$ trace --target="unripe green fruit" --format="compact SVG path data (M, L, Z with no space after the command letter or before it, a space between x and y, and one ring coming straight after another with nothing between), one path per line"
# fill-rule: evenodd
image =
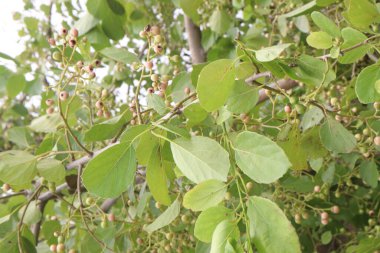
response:
M104 220L100 223L101 228L106 228L107 226L107 222L108 221Z
M157 82L159 79L159 75L157 74L152 74L150 77L153 82Z
M57 241L59 243L63 243L64 241L64 240L63 236L58 236Z
M231 201L232 196L231 192L226 192L225 197L224 196L225 200L229 201L230 199Z
M187 215L183 215L181 216L181 220L184 224L188 224L190 221L190 217Z
M53 60L58 61L58 62L62 61L62 55L59 51L55 51L52 56Z
M95 200L91 197L87 197L85 200L86 205L90 205L94 204Z
M254 186L252 182L248 182L247 184L246 182L246 186L248 193L251 189L252 191L253 186Z

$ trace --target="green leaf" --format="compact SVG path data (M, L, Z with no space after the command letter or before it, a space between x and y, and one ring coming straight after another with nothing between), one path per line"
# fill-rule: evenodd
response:
M85 34L91 30L93 28L99 23L99 20L90 14L88 13L87 13L74 23L74 27L79 30L78 31L80 36Z
M372 160L370 161L365 161L361 162L359 169L360 175L364 182L370 186L370 187L375 188L377 187L378 183L379 174L378 169L376 163Z
M201 105L205 110L210 112L216 110L220 107L224 105L234 86L235 72L233 64L233 60L226 59L222 59L210 63L204 67L200 73L197 86L197 91L199 100Z
M378 237L374 237L370 238L365 238L361 239L357 245L355 245L348 247L346 253L372 253L379 249L380 247L380 238Z
M230 167L229 156L228 152L222 148L220 144L214 140L206 137L194 136L190 139L180 138L171 142L171 148L174 160L180 170L187 178L196 183L198 183L210 179L216 179L225 182L227 179L228 172Z
M310 128L320 123L321 121L324 117L324 115L321 109L317 107L310 107L303 116L301 122L300 126L303 131L305 131Z
M146 179L148 187L154 198L158 202L166 206L170 205L171 201L169 194L167 178L159 146L156 147L151 154L147 167L146 172Z
M331 231L327 231L323 233L321 237L321 240L322 244L326 245L330 243L332 239L332 235Z
M226 219L232 219L233 215L233 211L232 210L222 206L217 206L209 208L201 213L198 217L195 224L194 231L194 235L200 240L204 242L209 243L211 242L213 233L215 229L219 223Z
M339 153L349 153L355 148L356 144L356 140L352 133L349 131L342 125L334 119L330 117L328 117L322 126L320 130L320 136L322 143L328 150L333 151Z
M124 134L121 135L120 142L122 142L131 143L135 141L150 129L151 128L147 125L134 125L136 126L132 126L122 133Z
M215 10L214 10L210 18L209 23L210 29L216 33L221 35L226 33L228 31L232 24L232 21L230 15L223 9L217 9Z
M250 111L256 104L258 102L259 96L259 89L254 87L251 87L246 84L244 80L238 80L236 81L235 82L235 86L227 102L227 108L230 112L237 113L246 113Z
M327 33L323 31L318 31L320 32L312 32L306 39L308 44L313 47L317 49L327 49L331 48L333 44L332 41L332 37Z
M314 0L310 2L306 4L305 4L300 7L285 14L283 16L287 18L294 17L298 16L303 15L310 12L315 9L316 5L316 1Z
M24 151L13 150L0 153L0 180L11 185L18 186L23 186L30 183L36 174L36 161L37 163L36 157Z
M194 92L195 89L192 83L190 73L185 72L181 72L173 78L172 84L168 87L166 95L167 94L168 94L172 97L174 102L177 103L181 101L187 97L188 96L184 91L186 87L189 88L191 93ZM170 91L170 93L167 92Z
M33 139L28 128L24 127L15 127L11 128L7 131L8 135L8 139L16 144L21 147L29 147L31 143L32 145L33 143Z
M227 190L227 186L224 183L217 180L212 179L203 182L197 185L189 191L184 195L183 203L184 207L185 207L194 211L203 211L218 204L223 200Z
M155 110L158 114L162 115L166 113L167 111L167 109L163 98L156 94L148 94L147 97L147 102L148 108L151 108Z
M105 140L113 138L125 123L129 121L132 117L132 115L128 109L127 111L126 111L120 115L110 119L102 122L98 124L93 125L90 129L85 132L84 140L88 142Z
M44 177L47 180L51 182L59 183L63 182L66 174L65 169L61 161L55 159L49 158L41 160L37 162L37 170L40 176Z
M358 44L361 43L367 39L367 37L362 33L350 27L346 27L342 29L341 33L344 40L344 42L341 47L341 50L349 49ZM351 64L364 57L367 53L370 50L371 46L367 44L363 44L363 45L344 53L343 56L339 57L338 61L343 64Z
M12 74L8 79L6 84L7 92L9 98L13 98L17 96L21 91L23 91L26 85L26 81L23 75L21 74Z
M159 229L168 225L179 215L180 211L180 202L176 199L157 219L152 223L144 227L143 229L149 233L151 233Z
M36 201L31 201L25 213L23 223L29 226L33 224L35 224L41 220L42 214L38 206ZM21 218L22 215L26 207L27 206L23 206L19 211L18 213L18 217Z
M207 118L208 114L208 112L203 109L199 103L195 103L186 107L184 111L184 115L190 120L188 121L192 123L190 124L198 124L205 120Z
M253 132L248 132L246 131L239 134L236 138L234 146L236 163L245 174L258 183L271 183L283 176L291 165L291 164L284 152L275 142L266 137Z
M340 31L336 24L331 20L323 14L319 12L315 11L311 14L311 17L314 23L323 31L329 34L330 36L335 37L340 37L341 35Z
M198 23L200 16L197 11L197 10L201 5L203 1L201 0L179 0L179 4L182 9L186 15L190 17L195 23Z
M297 127L294 127L290 132L287 137L287 141L278 142L279 146L281 146L284 151L292 164L292 169L297 170L303 170L308 168L307 159L307 154L305 150L302 146L302 142L301 135Z
M276 204L269 200L258 196L252 196L247 203L247 213L249 220L250 230L250 234L253 238L253 241L259 253L270 253L274 252L289 253L301 253L301 249L298 237L295 230L282 211Z
M376 84L380 79L380 66L378 65L372 65L363 69L358 76L356 80L355 89L356 94L360 102L364 104L368 104L373 102L380 101L380 93L376 88Z
M287 44L281 44L274 46L269 47L260 49L260 50L255 51L256 57L257 60L261 62L268 62L274 60L280 56L283 51L291 45L290 43L285 43Z
M301 81L308 85L314 86L318 86L322 84L327 84L336 78L335 74L329 67L326 63L322 61L311 56L305 55L301 55L295 62L296 66L291 68L287 66L282 65L284 70L292 79Z
M87 190L92 193L101 197L107 198L116 197L127 190L128 186L132 185L134 181L134 176L136 167L135 150L127 143L122 143L113 146L104 151L91 160L87 165L82 175L83 183Z
M139 60L136 54L129 52L127 49L123 48L107 47L109 48L105 48L100 51L101 54L113 60L127 64L131 64L134 62L139 62Z
M240 233L236 224L234 221L226 220L224 220L218 224L215 229L213 233L210 253L225 253L225 247L226 243L230 238L232 239L239 240L240 234Z
M37 132L52 133L56 132L58 127L64 124L63 123L63 122L59 114L60 113L52 113L54 114L44 115L39 117L33 120L32 121L29 127L34 131Z
M347 8L345 12L343 12L343 16L355 27L359 28L360 29L367 30L370 25L379 17L379 12L377 8L373 3L368 0L359 0L361 1L353 0L346 0L344 1L346 8Z

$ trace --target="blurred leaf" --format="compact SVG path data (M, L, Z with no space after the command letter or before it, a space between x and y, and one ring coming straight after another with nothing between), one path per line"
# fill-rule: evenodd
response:
M159 229L168 225L179 215L180 211L180 202L176 199L157 219L152 223L145 227L143 229L149 233L151 233Z
M378 65L372 65L363 69L358 76L356 82L355 87L355 91L358 98L361 103L366 104L372 103L378 101L380 101L380 92L377 87L379 84L377 83L380 78L380 66Z

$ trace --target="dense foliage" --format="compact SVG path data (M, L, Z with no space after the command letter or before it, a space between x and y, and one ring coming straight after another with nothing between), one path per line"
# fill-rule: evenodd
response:
M38 1L24 0L24 11L13 16L20 25L19 36L26 49L14 59L1 49L0 84L0 182L0 253L26 252L210 252L214 253L249 252L279 253L326 252L372 253L380 250L380 210L379 177L380 125L380 32L380 5L373 0L208 0L121 0L53 1L42 4Z

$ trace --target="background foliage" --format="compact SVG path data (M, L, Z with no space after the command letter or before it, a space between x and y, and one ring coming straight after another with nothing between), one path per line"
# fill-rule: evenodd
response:
M0 199L0 252L236 252L380 252L379 204L380 98L379 33L380 5L372 0L290 0L223 0L211 1L189 0L120 0L52 1L48 4L30 0L24 0L24 13L14 13L15 22L23 24L18 34L26 50L14 59L2 51L0 56L7 64L0 67L0 180L3 184Z

